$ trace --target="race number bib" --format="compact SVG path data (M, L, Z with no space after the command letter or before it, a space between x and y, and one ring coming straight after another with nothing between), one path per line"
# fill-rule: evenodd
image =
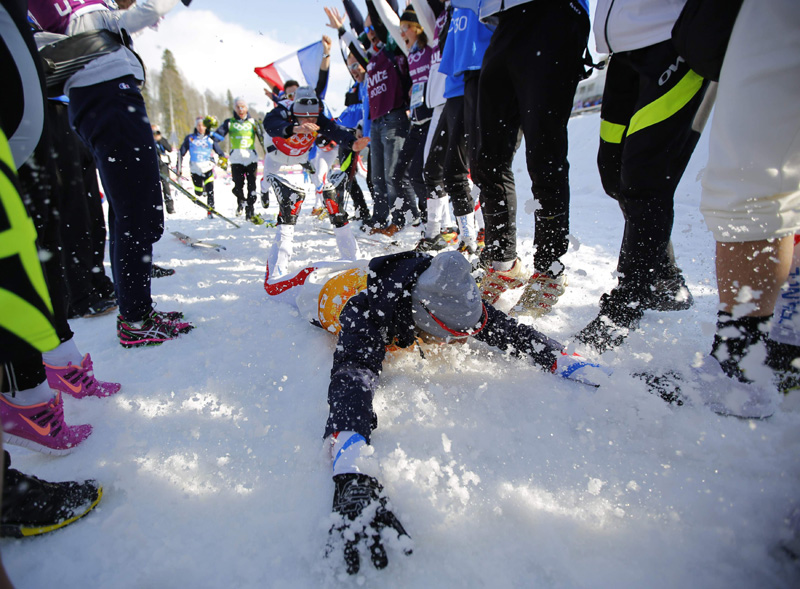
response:
M424 104L425 82L419 82L412 85L410 104L411 109L423 106Z

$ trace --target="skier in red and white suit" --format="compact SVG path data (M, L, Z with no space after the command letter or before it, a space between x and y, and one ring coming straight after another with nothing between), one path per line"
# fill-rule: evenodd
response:
M264 129L271 139L264 162L262 192L266 192L266 182L270 184L278 200L279 209L278 224L279 237L274 244L270 259L275 261L272 266L274 275L282 275L287 272L293 249L293 234L298 215L306 194L304 186L295 184L280 173L281 167L307 163L310 151L319 136L335 141L343 148L358 152L368 145L369 138L357 139L352 131L339 125L323 114L323 106L312 87L306 86L298 88L293 102L283 101L264 118ZM341 259L358 259L360 253L354 237L348 224L348 217L344 207L346 194L347 176L345 172L337 171L328 175L328 180L323 189L323 197L334 231Z

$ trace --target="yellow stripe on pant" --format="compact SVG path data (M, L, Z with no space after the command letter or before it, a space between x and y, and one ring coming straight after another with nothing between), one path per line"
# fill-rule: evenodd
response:
M700 75L690 70L672 89L651 103L638 110L631 118L630 126L626 134L629 136L638 131L661 122L669 118L690 102L695 95L701 90L704 80Z
M601 120L600 133L600 139L609 143L620 144L625 134L626 129L625 125L609 122L611 121Z
M33 221L28 215L15 185L6 173L6 169L13 171L15 167L5 134L0 129L0 161L3 165L0 175L0 204L8 217L9 227L0 233L0 259L5 258L18 257L25 275L38 296L52 315L53 311L36 244L37 234ZM50 319L30 302L4 288L0 288L0 326L40 351L52 350L60 344Z

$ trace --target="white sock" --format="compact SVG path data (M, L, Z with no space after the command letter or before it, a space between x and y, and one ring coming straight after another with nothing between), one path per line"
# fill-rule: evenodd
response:
M508 271L512 269L516 260L504 262L493 261L492 264L493 269L499 271Z
M428 239L433 239L441 233L443 216L449 202L449 197L443 197L428 199L428 220L426 224L425 234Z
M788 278L775 305L770 334L772 340L785 344L800 346L800 310L797 306L795 297L800 289L800 248L795 246L794 256Z
M33 388L20 391L17 391L12 398L12 393L2 393L9 402L19 406L28 406L35 405L47 402L54 398L56 393L50 387L46 379L44 382Z
M365 438L360 434L350 431L341 431L332 435L332 449L331 453L332 459L333 476L348 473L357 473L361 472L356 463L360 457L362 448L367 445Z
M460 241L465 244L474 248L477 246L477 234L475 226L475 214L472 212L466 215L456 217L457 222L460 234Z
M52 366L63 367L67 366L70 362L76 366L80 366L83 358L78 349L73 337L65 342L63 342L56 348L42 354L44 363Z
M485 229L485 223L480 203L476 201L476 205L474 213L476 225L478 229Z
M269 257L270 261L274 260L274 264L270 264L270 278L283 276L287 274L289 270L289 266L293 253L293 242L294 226L292 225L282 224L277 227L278 231L278 235L276 240L273 244L273 250Z
M346 260L355 260L361 258L361 253L357 242L352 232L352 230L349 224L348 224L343 227L333 229L335 237L340 254L340 258Z
M450 201L449 195L448 195L439 199L441 202L442 210L441 221L445 227L453 227L453 220L451 212Z

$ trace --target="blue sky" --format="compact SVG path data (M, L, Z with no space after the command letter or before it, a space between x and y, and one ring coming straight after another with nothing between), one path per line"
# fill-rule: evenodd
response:
M327 20L323 10L324 6L336 6L342 11L342 4L340 0L264 0L193 0L190 10L209 10L225 21L237 24L247 29L262 33L285 43L301 46L309 43L308 39L318 36L315 31L330 30L325 27ZM356 4L366 13L366 3L362 0L356 0Z
M183 74L196 87L203 90L208 89L223 97L229 88L234 96L242 96L262 110L266 109L265 85L253 72L253 68L263 66L321 38L324 33L335 39L335 32L326 25L328 21L323 9L326 5L342 8L341 0L193 0L190 9L179 5L159 24L157 32L148 30L135 39L136 47L149 69L160 70L161 56L165 48L169 48L175 56ZM350 82L349 75L335 43L327 102L336 114L343 108L343 96ZM365 0L356 0L356 4L366 13ZM590 0L590 8L594 9L597 0Z
M266 65L301 47L320 39L323 34L328 34L335 42L335 32L326 26L327 18L322 8L327 5L341 7L341 1L297 0L259 2L251 0L193 0L190 9L179 5L158 24L157 31L147 30L135 39L135 46L150 70L160 70L163 51L168 48L172 51L183 74L195 87L224 96L229 88L234 96L242 96L262 110L267 106L263 91L265 85L253 72L253 68ZM334 44L328 100L335 113L343 109L343 97L351 79ZM365 3L359 5L365 10Z

